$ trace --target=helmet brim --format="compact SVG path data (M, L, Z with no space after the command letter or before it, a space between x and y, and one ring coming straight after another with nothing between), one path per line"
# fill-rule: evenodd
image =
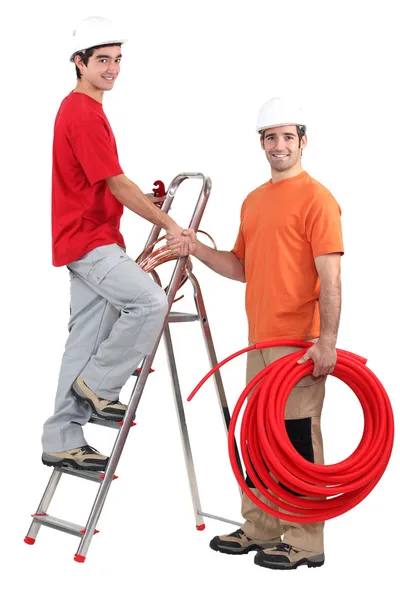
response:
M97 44L84 48L76 49L70 57L70 62L74 62L74 59L76 55L83 51L86 51L92 49L90 48L106 46L112 44L118 45L122 44L127 43L128 39L111 39L108 41L102 41Z
M287 126L298 126L305 127L307 126L303 123L289 122L278 122L278 123L266 125L267 126L259 126L256 131L260 134L266 130L278 127Z

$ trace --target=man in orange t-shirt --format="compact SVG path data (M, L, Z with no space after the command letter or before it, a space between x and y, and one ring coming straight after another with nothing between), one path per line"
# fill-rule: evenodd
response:
M271 167L271 179L248 195L242 206L240 229L232 252L214 250L196 240L193 230L189 232L194 244L193 255L219 274L246 283L246 310L248 319L250 343L280 339L310 340L315 342L298 362L314 361L313 374L300 380L290 394L285 409L286 429L293 445L302 456L312 462L323 464L323 451L320 422L325 390L326 375L333 371L336 361L336 344L341 304L340 259L343 247L339 205L327 189L303 170L301 163L302 152L307 142L303 112L280 98L273 98L261 108L257 127L262 148ZM244 494L241 511L245 521L240 529L228 535L216 536L210 543L211 549L230 554L245 554L256 549L255 563L268 568L293 569L300 565L319 566L324 565L323 523L302 524L279 520L258 507ZM278 346L248 353L247 382L275 359L298 350L298 347ZM247 482L257 496L265 500L247 477Z

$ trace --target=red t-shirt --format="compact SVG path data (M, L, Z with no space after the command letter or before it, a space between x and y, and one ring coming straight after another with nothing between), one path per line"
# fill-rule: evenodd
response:
M124 173L118 159L116 143L111 127L103 110L103 105L84 93L71 92L62 102L56 117L54 129L52 185L52 253L54 266L63 266L80 258L91 250L99 246L114 243L126 247L119 229L123 206L110 192L104 179Z

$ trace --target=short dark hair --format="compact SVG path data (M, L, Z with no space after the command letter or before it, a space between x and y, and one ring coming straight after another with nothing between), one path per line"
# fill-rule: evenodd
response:
M117 46L121 47L121 43L110 43L108 44L100 45L92 47L80 52L78 52L73 56L80 56L85 66L89 65L88 64L89 59L93 54L95 50L105 47ZM77 78L80 79L82 76L80 70L76 64L75 65Z
M301 141L304 136L306 133L306 126L304 125L296 125L296 128L299 139L299 148L301 145ZM265 135L267 130L262 130L260 133L263 141L264 141Z

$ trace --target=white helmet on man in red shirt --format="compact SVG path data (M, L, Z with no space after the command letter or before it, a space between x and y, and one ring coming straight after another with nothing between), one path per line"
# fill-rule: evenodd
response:
M73 62L76 54L87 50L96 46L111 44L122 44L128 40L121 35L120 29L107 19L100 17L88 17L79 23L73 33L70 55L70 61Z
M257 123L257 134L267 129L287 125L297 125L306 128L306 126L302 109L297 105L281 97L274 97L266 102L259 111Z

